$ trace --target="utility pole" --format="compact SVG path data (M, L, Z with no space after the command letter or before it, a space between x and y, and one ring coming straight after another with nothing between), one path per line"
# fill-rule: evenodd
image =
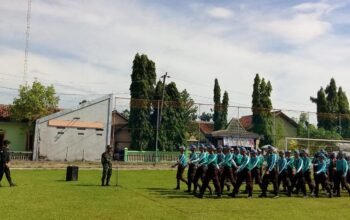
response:
M170 77L166 71L165 75L161 76L162 79L163 77L163 85L161 101L161 106L159 106L159 99L157 105L158 103L157 118L157 123L156 140L156 156L155 161L157 164L158 160L158 149L159 129L161 122L161 117L163 105L164 100L165 86L165 82L166 78L170 78Z

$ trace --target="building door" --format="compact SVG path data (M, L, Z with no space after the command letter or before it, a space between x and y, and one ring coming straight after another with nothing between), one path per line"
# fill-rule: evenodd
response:
M34 139L34 134L30 133L28 133L27 136L26 152L27 151L33 151Z

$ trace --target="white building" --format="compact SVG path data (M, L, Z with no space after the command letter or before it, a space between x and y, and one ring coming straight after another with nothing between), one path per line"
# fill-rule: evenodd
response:
M75 108L70 110L66 110L41 118L36 121L35 136L33 154L33 160L42 159L64 161L62 160L71 161L81 160L94 161L100 160L101 155L105 150L106 146L111 143L112 114L115 104L115 97L111 94L89 102L84 103Z

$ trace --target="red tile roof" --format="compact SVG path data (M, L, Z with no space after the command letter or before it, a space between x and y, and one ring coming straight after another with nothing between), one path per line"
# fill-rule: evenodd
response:
M212 133L214 129L214 124L210 122L200 122L200 130L203 134L208 135Z
M10 115L9 105L0 104L0 119L9 119Z
M241 126L246 130L248 130L252 128L252 115L247 115L249 116L244 116L239 119Z

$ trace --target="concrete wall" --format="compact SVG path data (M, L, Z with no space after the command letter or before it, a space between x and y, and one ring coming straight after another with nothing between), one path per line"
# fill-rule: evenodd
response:
M10 140L11 141L10 150L13 151L26 151L26 147L27 129L27 124L23 123L13 122L0 122L0 133L4 133L4 139Z
M69 161L83 160L92 161L96 161L100 160L101 155L105 150L106 145L109 144L110 138L111 116L113 99L111 95L92 102L88 102L71 111L56 113L38 120L36 127L36 133L33 159L37 159L38 155L40 159L55 160L62 161L67 159ZM67 128L52 127L48 126L48 120L60 120L88 122L102 122L104 127L103 130L74 128L66 127ZM80 119L73 119L77 117Z

